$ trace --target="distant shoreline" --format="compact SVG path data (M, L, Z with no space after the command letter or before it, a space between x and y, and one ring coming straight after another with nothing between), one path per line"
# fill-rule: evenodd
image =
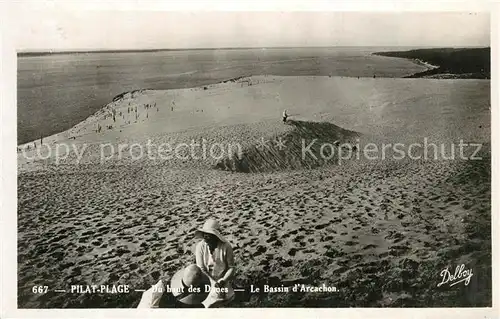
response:
M326 48L324 49L333 48L352 48L356 47L369 48L383 48L381 47L398 49L405 48L417 48L413 46L315 46L299 47L293 46L291 47L230 47L208 48L171 48L149 49L116 49L102 50L98 49L92 50L83 50L55 51L50 50L40 51L22 51L16 53L18 57L44 56L49 55L77 54L100 53L130 53L153 52L197 51L212 50L263 50L270 49L274 50L279 49L309 49ZM436 47L429 47L421 46L418 48L431 49ZM478 48L476 47L468 47L471 48Z
M82 50L60 51L42 51L22 52L18 52L17 55L18 57L41 56L50 55L73 54L103 53L136 53L159 52L191 51L221 50L256 50L277 49L312 48L336 48L334 47L316 47L311 47L240 47L242 48L234 47L206 48L177 48L151 49L127 49L105 50Z
M412 60L416 63L430 67L426 71L415 73L403 78L423 78L446 79L491 79L490 47L482 48L445 48L423 49L404 51L376 52L372 54L377 55L391 57L404 58Z

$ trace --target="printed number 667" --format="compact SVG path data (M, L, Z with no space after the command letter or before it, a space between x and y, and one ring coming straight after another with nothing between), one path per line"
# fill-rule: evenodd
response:
M47 293L48 289L48 286L33 286L32 288L32 292L35 293Z

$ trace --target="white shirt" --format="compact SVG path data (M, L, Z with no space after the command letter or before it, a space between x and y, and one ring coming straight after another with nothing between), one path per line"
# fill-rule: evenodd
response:
M234 267L234 256L232 248L230 244L226 242L220 242L212 254L207 243L204 241L200 241L196 246L196 265L208 273L216 280L222 278L228 269ZM226 293L216 291L215 286L215 282L211 282L211 289L209 294L203 303L205 307L209 307L216 302L220 301L231 300L234 296L234 291L230 282L228 281L223 288L228 290Z

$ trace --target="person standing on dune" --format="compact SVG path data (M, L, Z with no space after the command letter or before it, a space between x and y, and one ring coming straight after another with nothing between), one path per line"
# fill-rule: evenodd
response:
M283 123L286 123L288 116L286 108L283 112Z

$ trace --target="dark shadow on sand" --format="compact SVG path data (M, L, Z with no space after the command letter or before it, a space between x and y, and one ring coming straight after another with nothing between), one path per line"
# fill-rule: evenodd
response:
M284 124L278 125L290 125L294 128L289 132L278 135L264 137L269 143L265 146L254 144L242 151L242 154L232 154L221 160L215 165L216 169L238 172L250 173L315 168L327 164L331 164L336 162L339 154L339 145L345 144L354 145L356 137L360 136L360 133L344 129L334 124L327 122L316 122L293 120L289 120Z

